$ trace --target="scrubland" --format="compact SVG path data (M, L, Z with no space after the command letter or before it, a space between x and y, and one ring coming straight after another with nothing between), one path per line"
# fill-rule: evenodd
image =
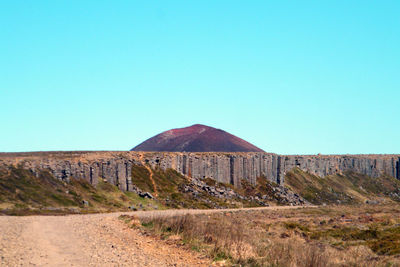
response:
M400 266L400 205L385 205L331 206L310 208L263 210L243 210L198 214L182 213L176 214L172 211L168 213L148 215L122 216L120 218L133 228L137 228L156 239L186 247L211 258L216 265L235 266Z

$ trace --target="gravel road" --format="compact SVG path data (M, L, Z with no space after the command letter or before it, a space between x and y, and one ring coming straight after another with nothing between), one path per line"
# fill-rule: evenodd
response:
M169 210L165 211L120 213L97 214L87 215L47 216L26 216L22 217L0 216L0 266L210 266L211 261L184 248L166 244L158 241L152 237L145 236L138 230L128 228L118 217L122 214L135 214L140 217L163 214L167 216L175 214L220 212L225 210L180 210L174 211ZM262 209L280 209L293 207L268 207Z

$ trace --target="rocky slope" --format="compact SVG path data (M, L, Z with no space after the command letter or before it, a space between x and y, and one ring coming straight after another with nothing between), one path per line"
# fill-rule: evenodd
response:
M308 201L276 184L269 183L265 178L259 177L256 185L252 185L243 180L241 188L219 183L209 178L205 179L189 178L171 169L163 170L159 168L153 169L147 165L133 164L130 173L131 183L128 191L122 191L102 177L98 179L95 186L89 184L87 180L72 176L65 180L55 178L49 171L44 168L27 169L20 164L14 165L1 164L0 169L0 214L18 215L39 214L89 213L98 212L157 209L172 208L192 208L197 209L234 208L268 206L272 204L305 205Z
M286 174L285 179L285 186L290 189L296 192L312 203L320 205L323 204L353 204L358 203L377 204L382 202L393 201L400 202L400 180L386 175L379 176L374 178L370 176L349 171L339 174L339 173L322 178L296 168Z
M339 174L350 171L376 178L384 174L395 178L400 179L400 155L343 155L327 156L323 155L313 156L282 156L270 153L190 153L168 152L38 152L34 153L0 153L0 164L13 165L19 165L36 173L43 169L47 169L57 178L61 180L68 180L72 177L84 179L95 186L103 177L109 182L118 186L121 190L132 191L132 166L148 164L153 169L159 168L163 170L173 169L185 176L200 179L210 178L220 183L231 184L237 187L241 187L241 181L245 180L254 185L256 184L256 179L261 176L272 182L279 184L284 184L285 174L296 168L317 176L322 177L329 175Z
M268 153L209 153L151 152L37 152L35 153L0 153L0 166L16 166L20 169L28 170L35 177L40 177L41 173L46 170L57 179L63 181L69 181L73 179L83 179L95 187L103 181L116 186L121 190L133 192L146 197L147 193L154 195L160 194L158 198L164 205L172 207L190 207L199 208L233 207L239 205L264 205L270 202L291 204L295 205L302 204L301 196L317 203L332 203L338 200L342 202L352 202L354 195L360 193L356 189L353 193L343 195L340 187L324 186L334 176L336 184L351 182L346 189L353 188L357 184L367 187L357 180L354 184L347 172L358 174L357 179L371 182L376 181L387 181L400 178L399 171L400 155L379 155L307 156L284 156ZM271 184L276 184L274 191L265 187L259 190L239 193L232 198L230 189L205 187L200 184L208 180L212 180L221 184L229 185L238 190L243 190L248 185L254 188L258 187L260 176L264 185ZM286 184L285 180L295 168L304 173L303 178L312 182L312 186L305 189L301 187L293 187L294 194L281 186ZM398 194L396 183L385 183L378 191L386 192L385 196L391 196L389 191ZM325 197L311 197L307 194L310 190ZM372 193L378 196L375 191L361 192L367 200L365 194ZM195 201L197 196L201 196L202 201ZM327 190L335 191L336 195L331 192L325 194ZM218 190L223 190L221 195ZM225 201L220 201L219 196ZM287 185L291 186L291 180Z
M51 173L46 170L40 170L39 172L33 173L29 170L12 166L3 166L0 166L0 215L4 214L13 215L44 214L87 213L99 212L122 211L126 211L131 210L133 206L143 209L153 209L162 207L159 202L148 198L141 197L133 192L121 192L116 186L102 180L98 182L96 188L83 179L71 179L68 183L55 178Z
M131 150L134 151L156 151L179 152L262 152L264 151L249 143L244 140L237 137L222 130L207 126L198 124L189 127L169 130L155 136L145 141Z

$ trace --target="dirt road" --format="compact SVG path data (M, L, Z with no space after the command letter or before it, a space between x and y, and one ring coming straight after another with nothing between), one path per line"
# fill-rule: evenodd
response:
M137 230L128 228L118 217L122 214L135 214L139 216L167 215L190 213L199 213L220 212L225 210L184 210L168 211L117 213L82 215L52 216L30 216L22 217L0 216L0 266L207 266L211 265L211 261L183 248L159 242L152 237L144 236ZM294 207L269 207L264 209L281 209Z

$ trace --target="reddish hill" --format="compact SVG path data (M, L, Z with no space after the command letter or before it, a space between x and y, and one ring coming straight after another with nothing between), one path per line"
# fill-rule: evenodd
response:
M166 131L151 138L133 148L131 151L157 151L180 152L264 152L264 151L240 138L237 137L222 130L207 126L198 124L189 127L174 129Z

